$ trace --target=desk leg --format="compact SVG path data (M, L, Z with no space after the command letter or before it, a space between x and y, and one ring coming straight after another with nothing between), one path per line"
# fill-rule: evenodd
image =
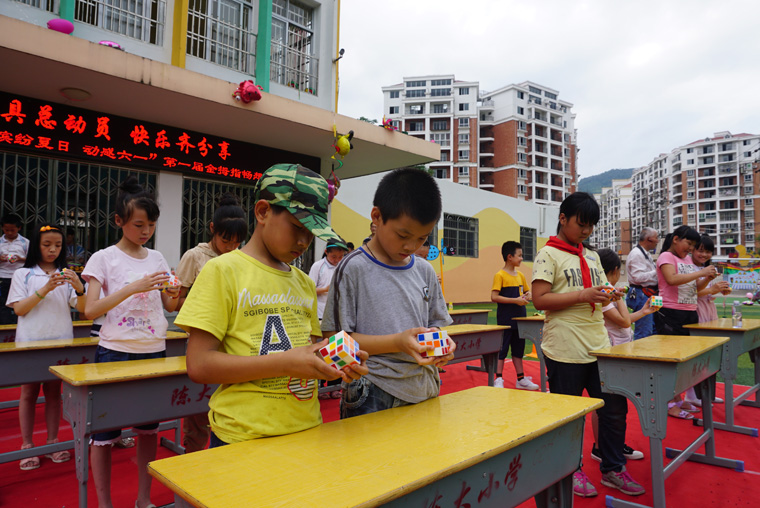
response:
M760 348L757 348L749 352L750 358L752 359L754 366L754 375L755 385L735 400L740 405L760 408L760 357ZM755 400L753 401L746 400L753 392L755 395Z
M712 410L712 406L713 390L710 382L712 376L700 383L703 396L703 422L704 430L703 434L683 451L674 449L666 448L666 457L675 459L665 468L665 477L669 476L679 465L687 460L702 463L734 469L738 472L744 472L744 461L723 458L715 456L714 426ZM698 454L693 452L704 443L705 450L705 454Z
M481 359L481 365L479 366L474 366L468 365L466 366L466 370L471 370L481 372L487 372L486 362L482 357ZM493 385L491 384L489 383L489 385Z
M492 353L490 354L483 355L482 360L481 360L486 367L486 370L488 374L488 386L494 387L495 374L497 368L498 360L498 353Z
M63 415L71 424L74 441L74 450L76 473L78 484L80 508L87 508L88 455L88 445L89 435L88 428L91 423L89 415L90 397L87 387L77 387L64 383L63 394Z
M537 494L534 498L537 508L550 508L573 507L573 473Z
M735 415L735 407L741 404L748 405L755 405L760 408L760 403L748 401L744 400L754 392L758 398L757 391L760 386L757 381L758 377L758 365L755 363L756 384L751 388L737 398L733 398L733 382L736 376L738 361L737 357L732 358L728 342L724 345L723 356L723 367L720 372L724 379L725 391L725 423L721 422L713 422L713 428L717 429L751 436L758 437L758 428L754 428L735 425L734 421ZM704 426L704 420L695 418L692 423L696 426Z

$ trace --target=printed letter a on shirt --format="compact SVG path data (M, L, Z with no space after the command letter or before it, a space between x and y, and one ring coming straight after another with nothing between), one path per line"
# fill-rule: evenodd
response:
M268 315L265 324L261 342L260 355L262 356L274 352L283 352L292 349L292 344L286 332L280 314L275 315Z

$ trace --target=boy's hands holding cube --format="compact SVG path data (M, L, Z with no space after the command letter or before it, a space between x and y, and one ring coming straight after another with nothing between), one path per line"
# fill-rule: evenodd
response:
M433 357L436 348L432 345L425 345L419 340L420 335L439 333L444 334L436 328L418 327L399 333L396 343L400 351L408 354L413 357L419 365L427 365L442 366L454 358L454 352L456 348L456 344L445 334L445 346L439 350L440 355ZM448 349L444 354L443 349Z
M318 343L317 355L322 359L323 363L331 372L332 377L326 379L335 379L340 376L346 382L357 379L363 375L367 374L368 370L365 364L368 354L360 349L358 344L349 334L344 331L340 331L334 335Z

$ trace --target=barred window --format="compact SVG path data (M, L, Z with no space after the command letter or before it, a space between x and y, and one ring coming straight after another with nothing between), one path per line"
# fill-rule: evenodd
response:
M299 3L294 0L273 0L270 79L275 82L317 95L318 86L318 72L319 60L314 56L315 50L313 16L313 9Z
M157 45L162 45L165 25L165 18L166 4L165 0L76 0L75 11L75 20L95 26L102 29Z
M523 260L529 262L534 261L536 250L536 230L532 228L520 227L520 243L522 246L523 256Z
M189 0L187 42L187 54L238 71L249 74L254 74L255 46L256 42L253 30L254 20L253 6L251 0Z
M444 213L444 240L443 244L447 249L450 255L462 257L478 258L478 219L469 217Z
M14 0L17 2L48 11L48 12L57 13L58 11L59 0Z

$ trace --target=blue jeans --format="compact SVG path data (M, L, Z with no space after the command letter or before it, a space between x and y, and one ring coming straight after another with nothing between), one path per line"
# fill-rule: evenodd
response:
M112 350L98 345L96 349L95 363L104 363L111 362L128 361L145 359L162 358L166 358L166 351L162 351L154 353L128 353ZM121 429L91 434L91 442L113 442L121 436ZM159 427L159 423L157 422L133 427L135 429L144 433L152 433Z
M365 414L369 414L383 410L411 404L386 392L372 383L372 382L363 377L353 381L350 384L342 383L343 393L340 403L340 418L344 419Z
M599 428L598 435L598 447L602 460L600 467L602 474L611 471L620 472L627 461L623 453L624 448L627 422L628 402L624 396L606 393L602 393L597 362L582 364L574 364L555 361L545 356L550 392L568 395L582 396L584 388L590 397L602 399L604 403L603 407L597 410Z
M634 341L655 334L654 318L654 314L650 314L641 318L635 322L634 337ZM629 307L635 312L643 308L649 298L643 293L641 288L630 287L626 302Z

